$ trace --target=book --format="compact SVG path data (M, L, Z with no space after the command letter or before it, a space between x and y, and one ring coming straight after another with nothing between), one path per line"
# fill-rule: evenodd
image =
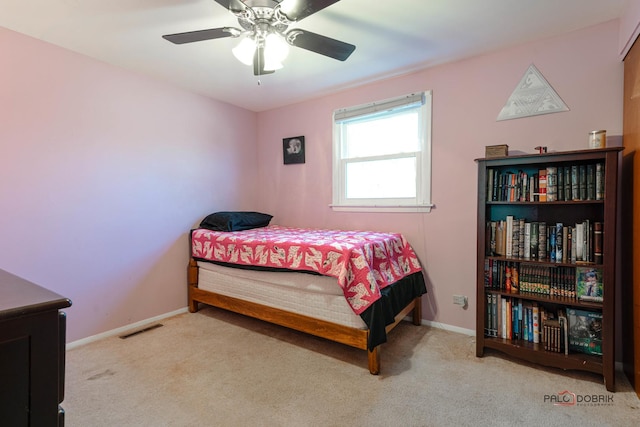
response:
M547 243L547 228L545 222L538 222L538 253L537 260L543 261L547 259L547 249L546 251Z
M603 291L602 268L576 266L576 294L578 300L601 302L603 301Z
M517 188L516 181L517 177L515 173L511 172L509 172L508 185L509 191L507 200L512 202L517 200L518 196L516 192Z
M575 261L584 261L586 252L585 249L585 237L584 223L577 223L575 228L574 239L576 243L576 249L575 254L576 256Z
M556 223L555 232L555 262L563 262L564 253L563 250L564 243L563 236L563 228L564 228L562 223Z
M527 222L524 224L524 228L523 251L523 258L527 260L529 260L531 256L531 223Z
M538 260L539 228L539 224L540 223L536 222L531 223L530 242L530 259L534 260Z
M594 222L593 225L594 235L593 250L594 256L594 260L595 264L603 264L603 222Z
M571 172L571 168L571 166L564 167L564 201L568 201L572 200L572 189Z
M585 242L585 252L583 261L590 263L593 262L593 222L587 218L584 222Z
M571 198L570 200L576 201L580 200L579 197L579 180L578 167L577 165L573 165L572 167L571 165Z
M569 350L589 354L602 355L602 313L577 309L568 309L567 313L569 328L568 332L569 340Z
M493 199L494 181L494 176L496 171L493 169L488 169L487 172L488 177L487 182L487 200L490 201L495 200Z
M550 262L556 262L556 235L555 226L551 224L548 228L548 250L547 250Z
M558 315L562 335L561 340L561 348L565 355L569 355L569 348L568 325L568 321L566 316L563 310L559 310Z
M494 294L492 294L492 305L491 309L492 317L492 327L491 336L496 337L498 336L498 317L497 313L498 295Z
M495 242L495 255L500 256L505 256L505 226L504 221L496 221Z
M528 302L523 302L522 307L522 330L523 340L528 341L530 341L528 332L530 328L529 323L530 303Z
M513 328L512 323L513 317L512 319L513 314L512 309L512 299L507 297L505 301L506 305L506 318L505 316L506 324L506 338L510 340L513 338Z
M514 293L519 293L520 287L520 281L519 264L514 262L511 268L511 292Z
M501 318L501 326L500 337L506 339L507 337L507 299L506 297L502 297L500 298L501 302L501 315L500 320Z
M570 227L563 226L562 229L562 258L561 262L566 263L570 257L568 248L570 248L569 233Z
M506 217L506 230L505 228L506 239L505 256L510 258L513 254L513 228L514 216L508 214Z
M492 336L492 294L487 292L486 297L487 301L486 308L486 314L484 329L485 336Z
M512 242L512 257L516 258L520 258L520 251L519 253L520 245L520 219L514 219L512 227L512 235L513 233Z
M538 188L538 201L542 202L546 202L547 200L547 170L545 169L540 169L538 173L538 183L539 181Z
M546 169L546 201L550 202L557 201L558 189L558 180L557 176L558 172L558 168L554 166L548 166Z
M561 167L557 167L557 199L558 201L562 201L566 200L565 197L565 188L564 179L565 175L564 170L565 168Z
M529 196L529 178L527 173L522 171L519 171L520 183L520 201L524 202L526 201L530 201Z
M595 183L596 178L595 177L595 165L589 163L586 167L586 200L595 200L596 196Z
M539 315L540 313L538 305L534 301L532 309L532 314L533 342L539 344L540 340Z
M523 320L523 304L521 299L518 299L517 308L517 319L518 339L524 339L525 337L524 333Z
M519 251L518 249L519 258L524 258L525 248L524 250L525 242L525 220L526 219L522 218L518 220L519 241L518 239L519 245Z
M579 200L586 200L587 185L586 172L586 165L579 165Z
M600 163L596 163L595 182L595 200L604 200L604 164Z

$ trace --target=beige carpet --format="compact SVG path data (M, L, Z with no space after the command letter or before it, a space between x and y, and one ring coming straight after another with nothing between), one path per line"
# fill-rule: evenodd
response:
M640 426L640 402L623 375L617 375L617 393L607 393L600 376L551 370L511 361L496 353L476 359L473 337L404 322L393 331L381 352L382 372L378 377L368 374L366 352L219 310L206 308L195 314L186 313L162 321L163 326L126 339L112 337L67 351L66 397L63 406L66 412L66 425L71 427L122 426L516 426ZM575 393L580 404L560 407L544 399L566 390ZM584 403L604 399L606 404Z

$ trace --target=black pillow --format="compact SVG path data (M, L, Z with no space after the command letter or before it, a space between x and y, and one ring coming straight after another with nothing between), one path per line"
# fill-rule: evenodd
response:
M268 226L273 215L257 212L231 211L224 211L213 213L204 218L200 224L200 228L204 228L216 231L239 231Z

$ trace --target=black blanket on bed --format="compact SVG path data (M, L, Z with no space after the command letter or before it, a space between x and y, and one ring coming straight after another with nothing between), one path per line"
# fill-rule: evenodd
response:
M386 332L386 327L394 322L396 316L414 299L426 293L426 288L422 272L418 272L410 275L391 285L381 289L381 298L375 302L360 315L369 328L368 346L370 350L387 341Z

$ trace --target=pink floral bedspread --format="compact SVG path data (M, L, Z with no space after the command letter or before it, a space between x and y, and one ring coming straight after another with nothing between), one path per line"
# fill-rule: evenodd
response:
M271 225L266 227L234 232L222 232L205 229L192 230L192 257L201 259L235 264L282 268L317 272L323 275L336 277L339 285L343 290L346 299L356 314L360 314L381 296L380 290L410 274L421 271L419 260L413 250L401 234L373 232L303 229Z

